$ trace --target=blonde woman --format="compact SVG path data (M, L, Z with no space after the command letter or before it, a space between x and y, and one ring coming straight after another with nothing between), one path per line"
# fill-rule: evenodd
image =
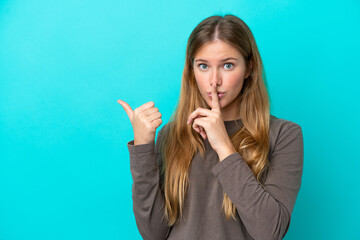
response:
M289 228L291 216L302 181L303 163L303 137L301 127L296 123L270 115L269 101L262 61L253 35L244 21L234 15L216 16L206 18L200 22L192 32L188 40L179 101L176 110L168 123L160 129L155 143L155 131L162 123L161 114L151 101L133 110L126 102L119 100L130 120L134 131L134 139L127 144L129 150L131 171L133 182L132 190L133 208L138 229L144 239L183 239L187 240L236 239L283 239Z

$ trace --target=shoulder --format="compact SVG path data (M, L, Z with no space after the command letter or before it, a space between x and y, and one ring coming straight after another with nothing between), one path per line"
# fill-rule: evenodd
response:
M281 144L282 145L286 145L295 140L297 140L302 143L302 129L300 125L299 124L292 121L276 117L277 116L271 115L270 116L270 127L269 134L270 144L270 148L271 152L273 152L276 146Z
M298 124L292 121L276 117L277 116L271 115L270 116L270 131L277 132L279 133L285 131L289 130L293 128L300 128L301 130L301 126Z

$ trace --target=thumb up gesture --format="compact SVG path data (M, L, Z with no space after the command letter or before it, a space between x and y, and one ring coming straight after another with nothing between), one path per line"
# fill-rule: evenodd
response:
M134 134L134 145L146 144L155 141L156 130L162 123L161 116L162 116L158 109L159 108L154 107L154 102L151 101L144 104L134 110L125 102L119 99L118 102L123 107L127 114L129 118L133 128Z

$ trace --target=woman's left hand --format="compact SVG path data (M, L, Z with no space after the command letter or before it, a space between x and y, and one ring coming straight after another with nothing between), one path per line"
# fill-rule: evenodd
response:
M220 104L217 93L216 88L216 82L212 86L212 106L211 110L202 108L198 108L189 115L187 124L193 123L192 127L204 138L208 138L208 140L213 149L217 152L220 160L221 161L227 156L236 151L229 137L224 124L221 113L220 108Z

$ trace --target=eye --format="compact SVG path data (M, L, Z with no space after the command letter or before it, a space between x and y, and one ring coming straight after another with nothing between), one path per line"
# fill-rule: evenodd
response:
M224 66L229 65L233 66L233 64L231 63L225 63ZM230 69L231 67L230 68L226 68L226 69Z
M203 65L206 66L208 65L204 64L200 63L202 64L198 64L198 66L201 70L205 70L207 69L203 69L201 66Z

